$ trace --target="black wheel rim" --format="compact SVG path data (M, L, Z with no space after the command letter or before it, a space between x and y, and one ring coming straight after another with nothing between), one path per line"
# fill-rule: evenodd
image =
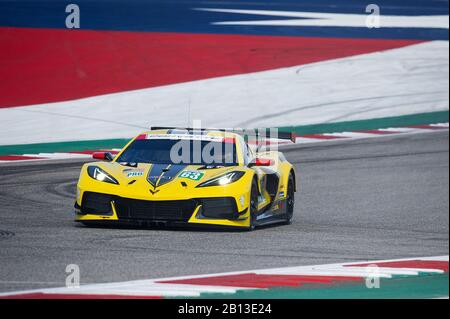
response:
M257 193L252 191L251 202L250 208L251 206L251 212L254 213L257 211L257 201L258 201L257 197Z
M294 192L291 180L288 185L287 198L287 213L289 218L292 217L294 206Z
M251 192L250 205L250 213L251 223L251 227L254 226L254 223L256 219L256 215L258 208L258 193L257 186L253 184Z

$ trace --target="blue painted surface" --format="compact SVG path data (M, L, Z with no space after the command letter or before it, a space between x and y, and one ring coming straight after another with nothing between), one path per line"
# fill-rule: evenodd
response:
M371 1L351 0L278 0L248 0L212 1L191 0L107 1L103 0L41 1L0 1L0 26L43 28L65 28L65 21L67 14L64 9L68 3L75 3L79 5L81 12L81 28L89 30L113 30L198 33L235 34L302 36L361 38L416 39L432 40L439 39L448 40L448 29L381 28L377 29L338 27L297 27L253 26L226 26L212 25L211 23L220 21L263 20L271 19L271 17L250 15L197 11L192 8L204 7L213 8L300 11L339 13L349 13L364 14L366 5ZM407 1L395 0L376 0L383 15L448 15L448 1L428 0Z

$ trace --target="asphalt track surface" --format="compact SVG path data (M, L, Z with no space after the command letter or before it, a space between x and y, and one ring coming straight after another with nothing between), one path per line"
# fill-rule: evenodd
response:
M449 248L449 132L438 132L411 135L391 136L372 139L318 143L309 145L292 146L284 150L289 160L298 167L300 191L296 194L296 206L293 225L261 228L253 232L239 232L161 228L143 229L90 228L74 223L72 214L75 186L81 163L71 161L0 164L0 292L49 287L65 286L66 264L80 265L81 284L131 280L274 267L366 260L439 255L447 255Z

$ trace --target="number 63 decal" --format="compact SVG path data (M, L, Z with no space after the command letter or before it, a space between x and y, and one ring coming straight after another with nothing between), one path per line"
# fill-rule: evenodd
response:
M186 178L197 181L201 179L203 177L204 173L198 172L188 171L184 171L178 176L181 178Z

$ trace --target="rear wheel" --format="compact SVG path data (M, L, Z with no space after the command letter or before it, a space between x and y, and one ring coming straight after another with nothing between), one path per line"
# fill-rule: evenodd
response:
M256 226L256 217L258 209L258 187L256 181L253 181L251 190L250 195L250 203L249 207L250 213L250 223L249 230L254 230Z
M292 222L293 215L294 211L295 198L294 185L294 180L292 174L289 177L288 184L286 200L286 223L289 224Z

